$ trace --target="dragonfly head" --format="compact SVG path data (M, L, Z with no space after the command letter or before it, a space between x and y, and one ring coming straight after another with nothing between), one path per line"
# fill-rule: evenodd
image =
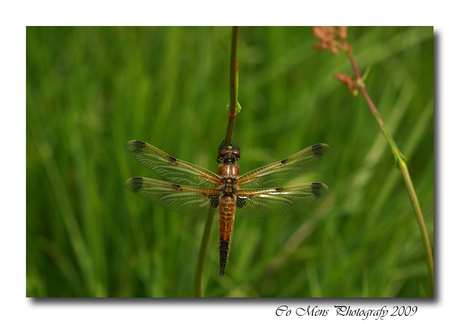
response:
M217 162L220 163L229 164L233 164L240 159L240 151L236 149L235 150L232 146L228 146L228 147L221 149L218 154Z

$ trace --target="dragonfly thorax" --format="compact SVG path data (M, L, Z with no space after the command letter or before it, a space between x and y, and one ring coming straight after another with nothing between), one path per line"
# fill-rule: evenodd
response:
M231 180L233 183L233 179L237 179L239 175L239 168L237 165L233 164L222 164L219 168L219 175L221 176L222 182L223 183L225 183L229 181L227 179Z
M237 193L238 189L237 183L239 176L239 167L234 164L221 164L219 170L219 174L221 178L221 183L220 190L222 194L227 195L232 195Z

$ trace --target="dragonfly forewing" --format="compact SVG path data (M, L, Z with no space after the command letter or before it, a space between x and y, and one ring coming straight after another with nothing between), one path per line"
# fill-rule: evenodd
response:
M127 150L143 165L155 173L167 180L174 183L180 183L192 186L198 186L206 188L215 188L220 182L219 177L214 173L206 169L184 161L177 159L155 147L147 143L137 140L132 140L127 143Z
M288 181L300 175L320 161L326 154L329 150L329 145L321 143L306 148L283 160L258 168L243 175L238 179L238 184L241 189L252 188L267 188L282 185Z

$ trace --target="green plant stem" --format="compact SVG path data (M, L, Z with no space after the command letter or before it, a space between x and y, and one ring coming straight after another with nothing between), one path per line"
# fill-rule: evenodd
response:
M383 134L387 140L395 157L396 162L402 173L410 198L412 205L414 209L419 226L423 242L426 255L428 269L430 277L430 285L432 296L434 292L434 266L432 250L430 241L421 209L419 203L406 163L407 160L400 151L387 128L382 118L367 91L361 77L357 64L353 55L349 51L348 55L355 73L358 87L365 99L371 111Z
M230 96L229 117L226 134L224 142L224 147L229 145L231 142L234 123L235 118L237 113L237 108L238 100L237 102L238 80L238 65L236 59L237 49L238 31L238 27L236 26L232 28L231 60L230 61Z
M205 228L203 234L201 245L198 262L196 275L195 282L195 297L202 297L202 291L201 293L202 285L202 277L204 262L210 234L214 217L214 210L210 210L206 223Z

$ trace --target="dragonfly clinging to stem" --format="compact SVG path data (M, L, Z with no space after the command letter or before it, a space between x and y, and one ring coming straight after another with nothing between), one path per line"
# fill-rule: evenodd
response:
M178 159L147 143L138 140L134 140L127 143L127 149L139 162L152 171L170 182L142 177L136 177L126 180L125 187L137 195L147 200L174 212L181 214L199 217L206 217L210 213L219 212L219 247L220 275L224 275L229 253L235 213L244 218L266 217L285 214L302 207L317 200L328 192L328 188L324 183L314 182L282 186L287 181L299 175L323 158L329 149L329 145L320 143L306 148L283 160L255 169L240 176L237 163L241 155L240 149L232 142L228 147L223 147L222 143L218 151L219 170L217 174L206 169Z

